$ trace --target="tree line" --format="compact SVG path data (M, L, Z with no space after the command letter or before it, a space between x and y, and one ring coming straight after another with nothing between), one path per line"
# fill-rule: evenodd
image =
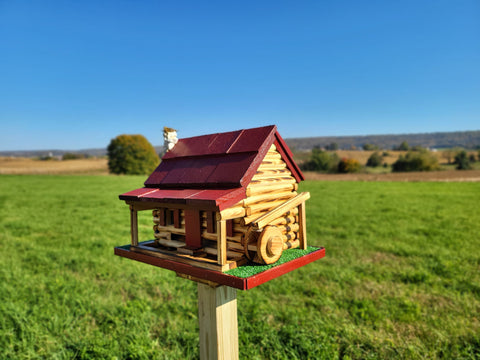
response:
M301 165L302 170L329 173L353 173L361 171L363 166L375 168L381 166L388 167L388 164L384 162L384 157L389 153L377 151L374 151L370 156L365 164L361 164L358 160L350 158L340 158L335 151L328 151L317 147L313 149L310 158ZM437 157L431 151L417 146L410 148L407 142L403 142L396 149L407 151L406 154L401 154L398 158L392 165L392 172L429 171L439 170L440 166ZM480 161L480 148L476 154L468 154L464 149L457 149L452 155L454 160L448 163L454 164L457 170L467 170L472 168L473 163Z
M300 151L311 150L316 147L331 150L335 150L342 149L347 150L364 149L365 145L375 147L367 150L392 150L404 141L411 145L409 147L417 147L442 149L459 147L467 149L474 149L480 147L480 131L466 131L462 132L442 132L418 134L375 135L357 136L324 137L291 138L285 140L291 149Z
M149 174L159 165L160 158L155 149L143 135L120 135L112 139L107 149L109 171L114 174ZM389 166L382 160L388 153L380 151L378 146L367 143L361 147L365 150L374 150L365 164L361 164L358 160L350 158L340 158L335 151L339 148L337 143L329 143L326 150L316 146L312 151L310 158L301 165L302 170L332 173L352 173L359 172L364 166L369 167ZM437 156L421 146L411 146L405 140L392 148L396 150L406 151L406 155L402 153L392 165L392 172L421 171L431 171L440 169ZM480 160L480 148L477 155L470 155L463 149L446 149L444 157L448 158L448 162L455 164L457 169L463 170L471 168L473 163ZM71 159L79 157L72 155L66 157Z

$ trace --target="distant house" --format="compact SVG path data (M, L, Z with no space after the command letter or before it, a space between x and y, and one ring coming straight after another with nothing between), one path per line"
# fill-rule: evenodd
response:
M164 155L160 164L144 183L145 187L122 194L119 198L130 205L131 217L132 249L160 257L220 271L225 271L249 260L260 263L272 263L278 260L284 249L299 247L306 248L305 203L310 193L297 194L298 184L304 178L291 153L275 126L262 127L181 139ZM139 243L138 238L137 211L152 210L155 240Z

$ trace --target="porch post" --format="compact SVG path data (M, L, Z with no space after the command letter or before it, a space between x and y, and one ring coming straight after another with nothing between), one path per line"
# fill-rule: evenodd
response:
M130 205L130 213L131 233L131 242L133 246L137 246L138 244L138 219L137 210L134 209L133 205Z

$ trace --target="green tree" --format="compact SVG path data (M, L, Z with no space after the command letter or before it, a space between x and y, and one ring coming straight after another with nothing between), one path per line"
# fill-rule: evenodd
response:
M88 155L84 154L80 154L67 152L62 155L62 160L75 160L88 158Z
M409 150L414 151L418 151L422 152L424 151L428 151L427 149L419 145L416 145L412 147L411 146Z
M456 164L456 169L461 170L466 170L471 169L471 164L470 162L466 151L462 150L463 151L459 151L455 156L454 164Z
M124 134L112 139L107 148L108 159L108 166L111 173L116 174L150 174L160 162L158 155L153 147L143 135L126 135Z
M349 158L342 158L338 164L338 172L341 173L355 173L360 171L361 167L360 163L355 159Z
M397 150L402 151L408 151L410 149L409 145L407 141L403 141L397 148Z
M450 164L452 163L452 159L454 158L455 152L453 148L447 148L449 149L445 149L442 153L442 157L447 160L447 163Z
M333 142L331 143L325 147L325 149L330 151L334 151L338 150L339 147L338 144L339 143Z
M395 172L423 171L429 171L436 170L439 168L437 159L434 155L427 151L416 152L410 151L404 156L400 155L396 162L392 164L392 171Z
M379 148L378 146L373 144L368 143L364 143L366 144L362 144L364 145L362 146L363 150L367 151L378 150Z
M371 167L377 167L381 165L382 165L383 159L382 155L377 151L373 153L372 153L368 159L366 165L366 166Z
M336 172L338 166L339 158L336 153L330 153L322 150L318 148L314 148L311 155L310 159L302 165L302 169L306 171L332 172Z

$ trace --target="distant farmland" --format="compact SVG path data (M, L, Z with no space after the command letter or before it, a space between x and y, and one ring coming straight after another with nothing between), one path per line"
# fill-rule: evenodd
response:
M301 151L307 151L317 147L325 147L333 143L337 144L340 149L348 150L354 148L361 149L364 144L372 144L377 146L381 149L390 150L404 141L407 141L410 146L418 146L441 149L446 148L460 147L468 149L474 149L480 146L480 130L475 131L451 132L443 132L416 134L373 135L351 136L341 136L290 138L286 138L285 141L292 150ZM60 157L67 152L70 153L86 155L94 157L99 157L106 156L106 151L107 143L104 148L100 148L76 150L77 151L53 149L37 150L0 151L0 156L11 157L39 157L46 156L50 154L55 157ZM163 153L165 147L161 146L155 146L156 153Z
M42 161L29 158L18 158L0 157L0 174L88 174L93 175L108 174L107 158L95 159L89 159L67 160L63 161L55 160Z
M305 172L306 178L310 180L371 181L468 181L480 181L480 162L475 164L476 169L465 171L455 171L453 165L446 165L441 152L435 153L445 170L441 171L406 173L390 173L390 168L385 168L381 167L354 174L322 174L311 172ZM108 171L107 158L102 158L98 159L96 158L60 161L61 160L50 160L46 161L29 158L22 158L0 157L0 174L29 175L107 175ZM373 151L350 151L340 150L336 152L341 157L353 158L359 161L363 166ZM390 165L395 162L399 155L404 154L406 152L390 151L383 161ZM295 160L299 163L303 162L310 156L309 152L298 153L294 153Z

